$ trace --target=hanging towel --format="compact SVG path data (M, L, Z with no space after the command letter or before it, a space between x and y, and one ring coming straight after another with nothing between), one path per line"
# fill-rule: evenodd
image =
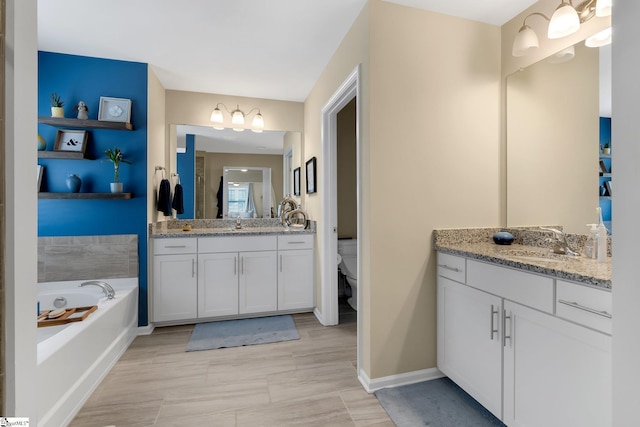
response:
M160 183L158 194L157 203L157 210L163 212L164 216L172 216L171 201L171 192L170 183L168 179L162 179Z
M217 213L216 218L222 218L223 216L223 176L221 176L220 179L219 188L217 192Z
M177 214L183 214L184 212L183 195L183 190L182 186L179 183L175 185L174 189L174 193L172 205L173 209L175 209Z

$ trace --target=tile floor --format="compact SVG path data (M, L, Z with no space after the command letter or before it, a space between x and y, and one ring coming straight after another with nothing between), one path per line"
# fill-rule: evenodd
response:
M341 325L333 327L322 327L312 313L293 315L300 336L299 340L245 347L189 352L184 351L194 325L158 328L150 335L137 338L73 420L70 427L101 427L105 426L130 427L207 426L278 426L293 425L316 426L394 426L392 422L373 394L367 394L357 380L356 367L356 330L355 313L341 307Z

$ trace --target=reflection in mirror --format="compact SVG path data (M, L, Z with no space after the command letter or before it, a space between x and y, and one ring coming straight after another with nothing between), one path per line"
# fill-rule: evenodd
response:
M598 49L587 48L580 42L575 48L575 57L568 62L554 63L544 60L509 76L507 82L507 226L524 226L546 224L562 225L567 232L584 234L589 231L585 224L597 222L596 209L600 203L598 167L599 163L600 86L599 55Z
M299 155L301 136L299 132L275 131L266 131L262 133L244 132L235 132L229 129L215 130L209 127L177 125L178 151L188 151L183 154L178 154L178 158L187 155L194 164L191 185L181 172L181 179L185 193L194 192L195 205L193 218L203 219L222 218L225 210L222 205L223 167L230 165L240 165L247 168L267 168L271 170L271 201L283 199L286 179L292 180L293 173L285 171L286 164L299 166ZM285 164L283 157L285 152L292 152L292 160ZM257 215L262 217L262 210L256 210ZM220 208L218 208L218 192L220 196ZM180 174L180 161L178 161L178 171ZM188 145L193 145L190 153Z
M271 168L256 168L241 166L225 166L223 169L223 190L222 194L223 218L268 218L272 216L275 203L272 196L271 185Z

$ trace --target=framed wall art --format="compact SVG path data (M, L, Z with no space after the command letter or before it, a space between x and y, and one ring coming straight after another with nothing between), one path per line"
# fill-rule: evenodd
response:
M88 132L83 130L67 130L59 129L57 133L54 145L54 151L60 151L85 153L88 136Z
M130 123L131 115L131 100L123 98L101 97L100 98L98 117L98 121L106 121Z
M300 196L300 178L301 168L299 167L294 169L293 174L294 182L293 180L294 195L296 196Z
M317 191L316 163L316 157L312 157L311 159L306 162L306 190L307 194L316 193Z

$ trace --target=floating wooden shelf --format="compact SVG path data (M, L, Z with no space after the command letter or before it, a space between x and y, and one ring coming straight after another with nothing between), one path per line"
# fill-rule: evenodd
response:
M53 159L61 159L78 160L89 159L85 154L81 152L61 151L38 151L38 158Z
M132 131L133 127L131 123L116 122L93 120L85 120L69 118L62 118L39 116L37 122L58 127L65 127L77 129L100 129L123 130Z
M121 199L130 199L134 196L132 193L74 193L69 192L65 193L59 192L38 192L38 199L110 199L114 200Z

